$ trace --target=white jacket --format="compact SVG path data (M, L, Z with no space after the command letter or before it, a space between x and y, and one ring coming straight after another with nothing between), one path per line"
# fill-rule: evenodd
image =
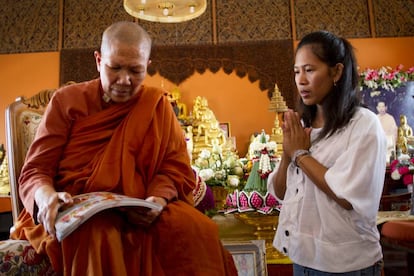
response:
M321 140L310 147L311 156L329 169L325 175L325 179L331 189L340 198L344 198L353 205L353 211L345 210L318 188L314 184L303 172L292 163L288 166L287 179L287 187L282 206L274 242L274 246L280 251L288 255L293 262L300 265L327 272L345 272L357 270L370 266L382 259L382 252L379 240L379 234L376 223L376 217L383 188L386 165L386 138L380 122L374 113L364 108L359 108L351 120L347 127L327 139ZM275 195L272 183L278 168L278 165L268 179L268 191ZM311 140L315 138L320 129L313 129L311 133Z

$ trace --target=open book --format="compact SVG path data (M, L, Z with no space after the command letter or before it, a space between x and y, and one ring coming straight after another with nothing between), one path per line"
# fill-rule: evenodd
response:
M147 208L148 210L153 209L161 211L163 207L159 204L141 199L126 196L109 192L94 192L88 193L73 196L74 204L59 211L55 225L57 239L61 241L92 216L103 210L116 207L132 207Z

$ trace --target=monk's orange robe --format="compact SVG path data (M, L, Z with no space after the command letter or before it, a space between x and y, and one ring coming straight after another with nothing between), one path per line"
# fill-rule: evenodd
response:
M215 223L193 207L192 191L196 184L187 153L183 132L168 100L160 90L143 86L133 98L125 103L118 103L104 108L105 104L102 100L102 90L99 79L65 87L56 91L44 115L34 142L29 150L20 178L20 195L25 207L18 220L12 238L29 240L38 253L48 255L55 271L68 275L237 275L231 255L224 249L218 237L218 229ZM64 191L75 194L97 191L111 191L139 198L154 196L166 198L170 202L149 229L131 225L121 213L115 209L104 211L91 218L60 243L50 237L40 223L36 225L33 219L36 208L34 201L34 192L40 185L53 185L57 191Z

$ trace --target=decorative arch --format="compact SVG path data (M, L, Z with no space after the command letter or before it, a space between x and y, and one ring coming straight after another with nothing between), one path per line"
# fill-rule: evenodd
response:
M227 74L234 72L241 78L247 77L251 83L258 81L260 90L267 91L269 99L273 92L275 83L277 83L288 105L294 106L294 88L292 64L293 58L292 40L280 40L276 41L265 41L261 42L218 45L153 46L151 57L151 63L148 69L148 74L152 76L158 73L162 76L178 86L195 73L203 74L207 69L214 73L222 69ZM97 77L96 67L93 56L93 49L62 49L61 54L61 63L60 80L61 84L71 81L82 81Z

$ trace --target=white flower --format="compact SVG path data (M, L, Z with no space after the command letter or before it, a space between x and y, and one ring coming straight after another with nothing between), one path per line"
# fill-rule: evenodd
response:
M200 158L199 157L196 161L195 159L195 165L199 168L207 168L209 164L208 160Z
M402 163L406 162L408 163L410 159L410 156L407 154L401 154L398 158L398 160Z
M214 178L218 180L224 180L226 178L226 174L225 171L221 170L222 171L216 171L214 174Z
M275 150L277 147L277 143L275 141L271 141L267 143L266 142L266 147L268 151Z
M222 153L222 149L220 145L216 144L214 144L212 148L212 152L217 154L221 154Z
M208 168L209 169L203 169L199 171L199 175L202 179L202 180L206 181L210 179L214 176L214 171L212 169Z
M200 158L205 159L209 159L211 155L210 151L205 149L204 149L200 152L199 156Z
M394 180L399 180L401 177L400 172L399 174L398 169L395 169L391 174L391 178Z
M244 173L242 166L242 165L238 166L235 166L233 169L233 174L237 175L238 177L242 177Z
M228 179L227 180L227 181L229 185L230 186L234 187L238 187L238 186L240 182L239 178L237 177L239 176L233 175L229 175Z

